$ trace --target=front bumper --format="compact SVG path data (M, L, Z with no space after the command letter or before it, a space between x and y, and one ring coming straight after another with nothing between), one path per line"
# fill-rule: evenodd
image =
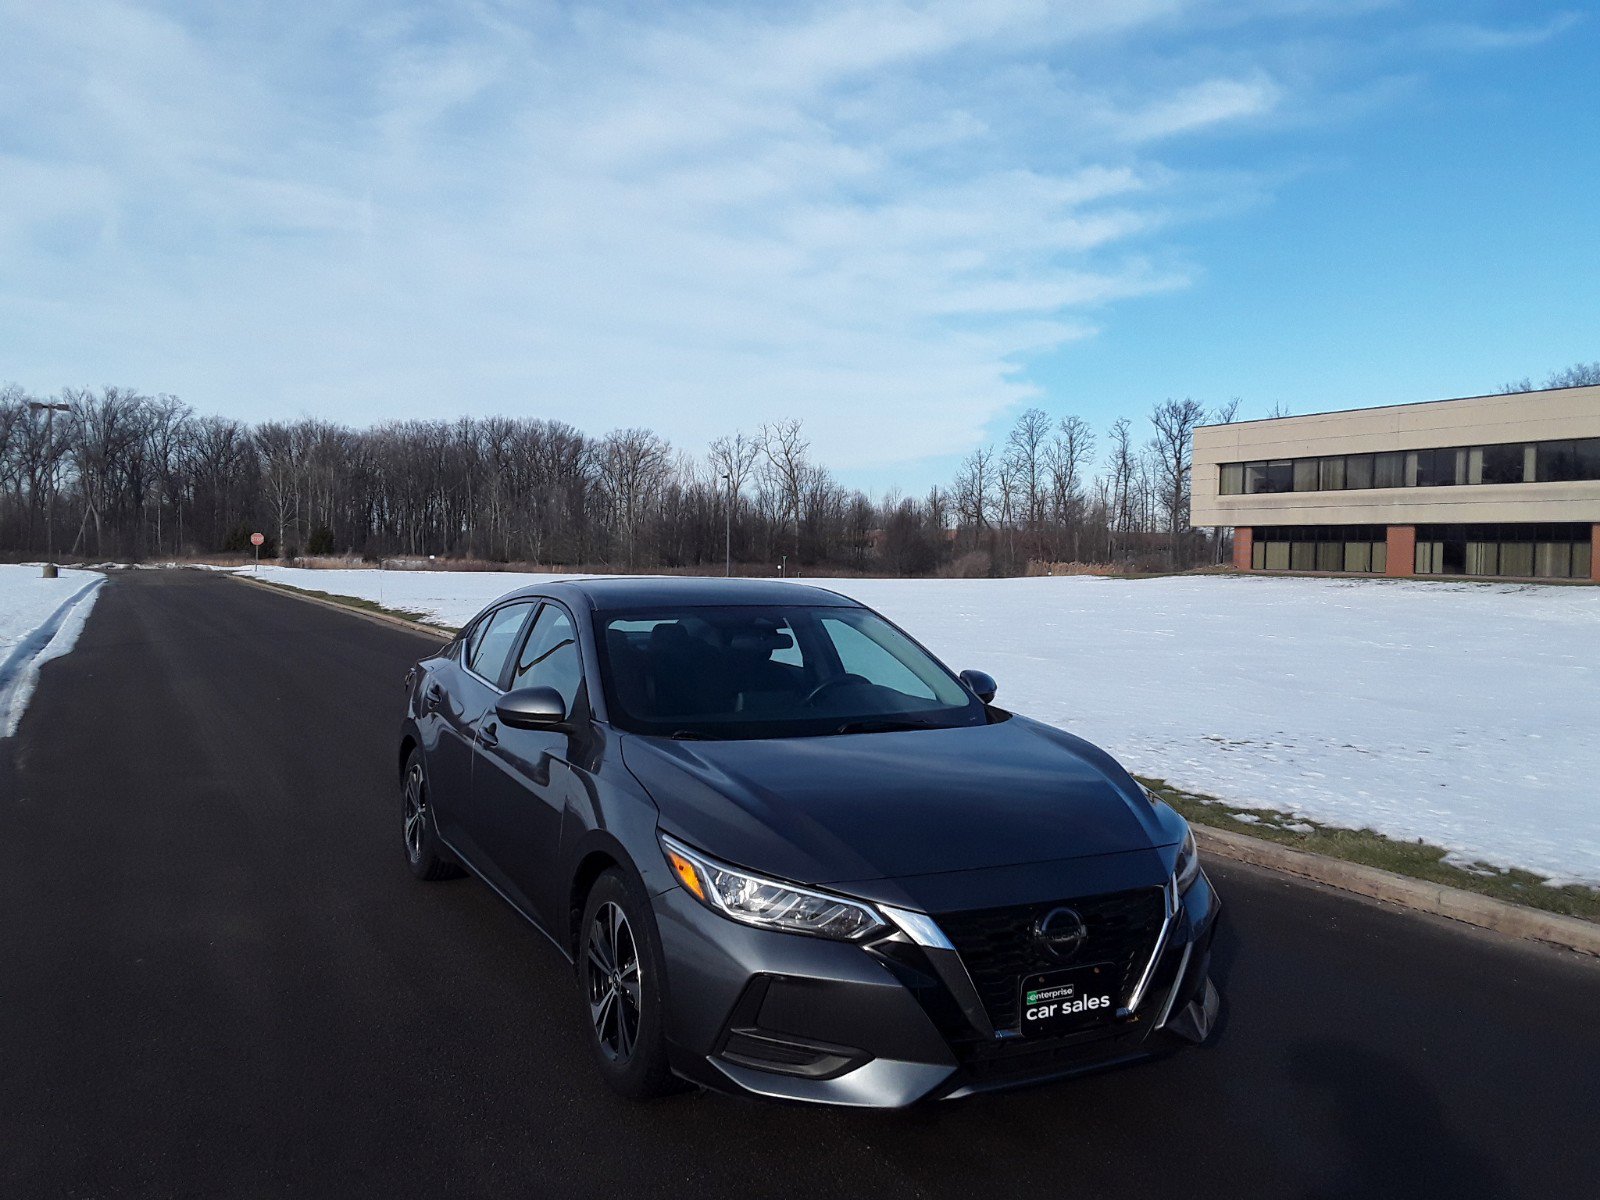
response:
M1209 977L1210 950L1219 904L1204 873L1178 900L1157 947L1145 952L1150 974L1134 1008L1108 1025L1062 1037L1025 1039L1012 1030L995 1029L957 951L924 946L902 932L861 945L751 928L713 914L676 886L655 897L655 911L669 966L664 1007L674 1068L683 1076L708 1087L789 1100L886 1108L1033 1083L1159 1055L1210 1036L1220 1001Z

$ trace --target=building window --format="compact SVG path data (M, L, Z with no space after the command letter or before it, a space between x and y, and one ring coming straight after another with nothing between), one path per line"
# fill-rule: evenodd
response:
M1508 541L1500 544L1499 567L1498 575L1526 578L1533 576L1534 555L1533 544L1529 542Z
M1406 452L1405 465L1405 486L1449 486L1464 482L1466 477L1466 451L1462 449L1438 449Z
M1223 495L1352 490L1372 488L1413 487L1600 480L1600 438L1531 443L1514 443L1365 454L1325 456L1221 465L1219 492Z
M1387 452L1374 455L1374 488L1391 488L1403 486L1404 480L1404 455L1398 452Z
M1465 573L1469 575L1498 575L1499 543L1494 541L1469 540L1467 544L1465 566Z
M1548 442L1537 444L1536 477L1539 482L1586 480L1600 479L1600 438L1574 441Z
M1435 574L1524 578L1588 578L1590 558L1590 526L1581 524L1503 524L1419 527L1415 569L1417 574Z
M1535 576L1542 578L1571 578L1571 544L1567 542L1548 542L1543 541L1535 543Z
M1600 480L1600 438L1591 438L1575 442L1575 462L1578 478L1582 480Z
M1252 564L1254 570L1341 573L1383 573L1386 563L1386 530L1380 526L1328 526L1324 527L1266 527L1254 529Z
M1524 468L1526 447L1522 444L1508 444L1476 448L1473 452L1474 458L1473 472L1469 477L1470 482L1487 484L1520 483L1525 481Z
M1554 442L1540 444L1537 449L1537 481L1544 482L1570 481L1576 478L1576 465L1573 442Z

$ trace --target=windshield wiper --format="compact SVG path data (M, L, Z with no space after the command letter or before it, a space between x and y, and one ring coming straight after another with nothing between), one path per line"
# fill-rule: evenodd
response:
M863 719L845 722L835 729L835 734L846 734L903 731L933 728L937 726L927 722L886 719Z
M691 730L684 729L675 731L667 736L672 740L714 740L706 734Z

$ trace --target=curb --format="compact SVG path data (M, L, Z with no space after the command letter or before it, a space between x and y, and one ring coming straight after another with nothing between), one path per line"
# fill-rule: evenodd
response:
M1600 925L1573 917L1528 908L1443 885L1415 879L1365 865L1295 849L1244 835L1194 824L1193 829L1201 850L1229 859L1308 879L1334 888L1394 904L1416 911L1454 920L1509 936L1533 940L1600 957Z
M214 572L220 575L281 596L285 596L365 620L422 636L447 641L455 637L455 631L421 623L383 613L366 610L319 597L293 588L277 585L232 572Z

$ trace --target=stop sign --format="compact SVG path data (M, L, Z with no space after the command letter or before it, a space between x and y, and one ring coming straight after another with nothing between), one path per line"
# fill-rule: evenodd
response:
M257 532L251 534L250 539L252 545L259 547L264 544L265 539L263 533Z

